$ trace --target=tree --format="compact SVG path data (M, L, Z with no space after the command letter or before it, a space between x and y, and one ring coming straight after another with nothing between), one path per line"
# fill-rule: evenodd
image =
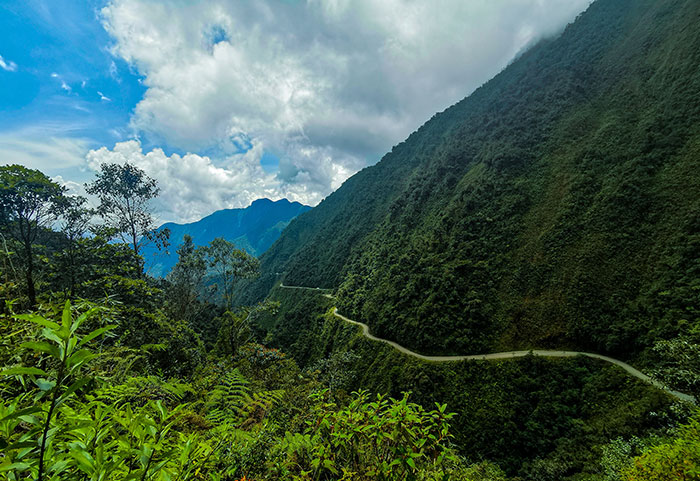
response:
M233 289L235 282L241 279L256 277L259 273L259 260L242 250L235 248L234 244L220 237L214 239L208 246L201 248L210 269L212 269L216 277L215 281L222 287L224 303L227 309L232 309Z
M697 328L692 330L691 336L680 336L670 340L663 340L655 342L652 352L658 357L657 367L651 372L651 376L675 389L691 393L696 399L700 399L700 343L696 342L700 334Z
M279 308L279 302L275 302L266 300L255 306L246 306L238 308L235 312L228 310L218 319L219 323L219 329L217 342L215 348L218 354L236 356L240 348L251 341L254 336L251 328L251 324L256 318L265 314L275 315Z
M622 479L626 481L683 481L697 480L700 472L700 422L696 416L690 420L689 424L681 426L677 435L665 442L647 449L644 453L633 460L632 465L622 470Z
M169 230L156 231L155 222L148 203L159 194L159 189L155 180L146 175L144 171L133 165L128 163L122 165L116 164L102 163L94 181L86 186L86 191L98 197L101 203L97 211L104 220L107 226L112 227L124 242L131 245L136 257L137 271L140 275L142 271L142 263L139 252L142 246L147 243L153 241L159 248L167 246L167 240L169 236Z
M88 230L94 210L86 206L88 200L80 196L68 197L59 221L61 231L65 237L65 248L56 254L57 265L58 269L57 277L61 278L64 290L71 299L74 295L77 282L77 273L81 264L81 242Z
M46 175L39 171L18 165L0 166L0 220L12 238L20 244L20 255L23 261L26 286L26 293L30 306L36 305L36 293L34 276L35 270L33 246L39 233L57 218L58 212L66 203L65 188L50 180Z
M330 355L314 363L308 370L312 372L318 372L318 379L325 384L330 392L343 388L347 388L356 377L356 368L357 362L361 357L352 350L344 351L336 350Z
M185 235L182 243L177 250L178 262L166 277L169 282L167 293L170 316L179 319L186 321L191 324L197 312L198 298L207 269L207 264L202 255L202 251L195 247L191 236Z

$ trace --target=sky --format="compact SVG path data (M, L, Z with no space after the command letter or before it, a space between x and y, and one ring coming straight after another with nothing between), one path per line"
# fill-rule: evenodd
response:
M40 0L4 0L0 5L0 164L16 163L40 170L75 193L83 193L83 183L92 180L102 162L131 162L157 180L162 191L153 206L159 221L191 222L222 208L241 208L262 197L285 198L314 206L356 172L374 163L432 116L454 104L495 75L527 47L542 38L557 34L590 4L590 0Z

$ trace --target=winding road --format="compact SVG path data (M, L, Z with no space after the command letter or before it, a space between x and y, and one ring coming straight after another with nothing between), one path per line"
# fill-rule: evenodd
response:
M352 320L338 313L337 308L333 307L333 315L344 321L361 327L363 336L371 340L384 343L405 354L421 360L433 362L454 362L466 360L497 360L512 359L531 355L545 357L564 358L582 356L607 362L620 367L634 377L654 386L683 401L695 404L696 402L693 396L670 389L660 382L651 378L628 364L622 361L606 356L594 353L574 351L546 350L532 350L512 351L483 354L447 356L428 356L417 353L408 349L393 341L376 337L371 334L369 326L363 323ZM281 288L291 289L308 290L320 293L330 299L335 299L331 294L323 293L324 289L299 286L287 286L280 284Z

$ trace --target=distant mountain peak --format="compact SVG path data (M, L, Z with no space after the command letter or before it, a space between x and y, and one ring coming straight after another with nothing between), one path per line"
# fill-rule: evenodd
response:
M165 276L177 262L177 246L182 243L184 235L190 235L197 246L206 245L217 237L223 237L253 255L258 256L271 246L291 220L312 208L297 202L291 202L285 198L276 201L266 198L254 200L247 208L225 209L216 211L197 221L183 224L165 223L159 229L169 228L171 232L169 252L159 251L153 246L147 246L143 251L147 272L156 277Z

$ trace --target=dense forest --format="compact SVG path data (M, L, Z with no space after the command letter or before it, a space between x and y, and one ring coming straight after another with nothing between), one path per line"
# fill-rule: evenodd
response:
M583 357L426 362L362 336L360 329L334 315L334 309L370 325L373 333L427 354L464 354L553 347L593 351L627 359L659 381L700 398L700 11L697 0L597 0L557 37L541 41L469 97L431 119L374 166L360 171L318 206L294 219L259 260L220 236L198 246L188 234L174 242L168 229L157 229L150 202L160 194L157 183L135 165L103 163L85 189L95 202L73 195L42 172L13 163L0 168L0 480L199 480L662 481L700 479L700 413L697 407L630 376L619 367ZM143 254L161 249L176 253L177 262L164 279L149 276Z
M278 308L274 301L233 309L232 301L235 282L257 274L258 260L219 237L206 246L196 247L188 236L177 249L179 261L165 280L145 276L140 251L148 241L168 246L167 232L155 230L147 202L159 193L156 183L134 165L103 164L94 181L85 187L101 201L97 209L89 208L84 198L68 196L63 188L40 172L17 165L0 166L0 198L3 249L2 290L4 301L0 317L0 478L5 479L59 480L330 479L443 479L447 476L482 478L502 471L490 462L468 463L452 445L450 423L453 416L445 404L419 405L406 393L394 398L361 390L327 388L316 370L303 370L287 354L256 342L251 321Z
M700 3L692 0L597 0L556 38L541 41L466 99L435 116L374 166L360 171L314 209L296 219L261 260L261 276L239 296L246 303L263 297L281 276L285 284L337 289L340 311L371 326L374 333L424 353L463 354L522 348L577 348L642 360L654 356L654 344L679 338L697 344L700 321L700 184L698 174L700 155Z
M3 255L2 290L5 301L0 318L0 477L10 480L143 480L246 479L525 480L562 479L619 480L686 479L700 467L697 423L692 406L631 378L622 371L580 359L559 362L530 358L518 361L434 364L415 361L360 337L356 329L327 314L334 301L320 292L277 288L262 304L234 307L234 293L241 280L257 276L258 261L221 238L197 248L188 237L177 249L179 261L165 280L145 276L139 250L146 241L168 246L167 235L155 236L147 201L159 193L156 183L133 165L104 164L87 188L101 200L95 210L38 171L15 165L0 167Z

